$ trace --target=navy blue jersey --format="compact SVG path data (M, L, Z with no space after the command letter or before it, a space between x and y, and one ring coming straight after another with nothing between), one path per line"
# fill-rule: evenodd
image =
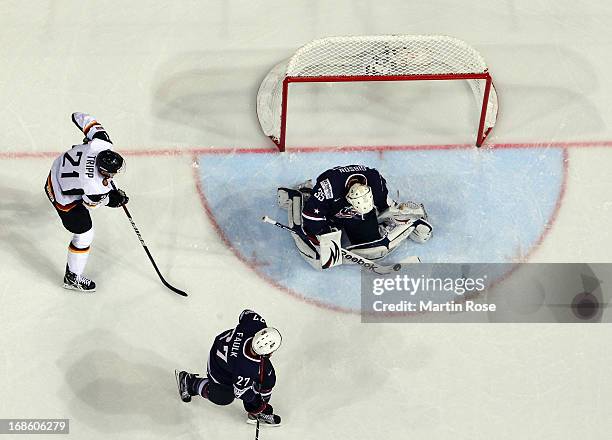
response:
M265 359L265 367L263 385L260 381L260 367L261 359L250 354L247 347L255 333L267 327L265 320L252 310L244 310L239 317L239 322L236 328L228 330L217 336L210 351L208 363L208 377L215 382L233 387L235 397L247 402L252 402L262 398L265 402L269 399L276 380L274 369L269 359Z
M376 213L372 211L364 215L358 214L346 199L349 186L356 182L362 183L371 187L375 207L379 214L389 207L387 186L385 180L376 169L370 168L360 165L349 165L334 168L326 171L319 176L315 185L312 190L312 195L305 203L302 212L302 224L304 232L310 236L318 235L330 232L332 227L358 231L360 223L372 230L373 237L367 237L356 241L368 241L379 238L377 230Z

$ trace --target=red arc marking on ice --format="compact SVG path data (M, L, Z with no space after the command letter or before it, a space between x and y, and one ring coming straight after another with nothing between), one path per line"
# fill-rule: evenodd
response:
M563 149L563 175L558 198L551 218L544 226L542 234L528 252L520 257L521 262L527 261L544 241L551 230L558 216L566 192L569 164L569 156L568 149L612 148L612 141L602 141L565 141L501 143L486 144L481 149L514 149L559 148ZM360 313L356 310L344 308L312 299L282 285L268 276L260 270L261 264L252 258L248 258L241 254L232 244L218 224L208 202L197 171L199 167L194 167L192 172L198 194L207 217L220 238L236 257L270 285L284 292L305 302L325 309L348 313ZM280 154L275 147L247 148L215 147L188 147L184 148L171 148L119 150L121 154L134 157L143 156L153 157L158 156L189 156L198 164L198 155L215 154ZM458 150L476 148L471 144L442 144L438 145L371 146L322 147L290 147L285 154L293 154L297 153L306 154L326 151L339 152L360 152L377 151L381 153L395 151L427 150L431 151L440 150ZM22 151L6 151L0 153L0 160L50 158L55 158L61 151L32 152Z

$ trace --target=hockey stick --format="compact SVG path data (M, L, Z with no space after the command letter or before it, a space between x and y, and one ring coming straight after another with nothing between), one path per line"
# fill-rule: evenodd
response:
M343 257L343 261L346 259L352 263L356 264L377 274L383 275L395 272L400 270L402 266L402 262L391 266L383 266L360 256L344 248L340 248ZM265 215L262 219L263 221L300 236L304 238L302 232L280 223ZM421 261L416 257L408 257L413 260L405 263L415 263Z
M163 285L172 291L182 296L188 296L186 292L176 288L169 284L162 275L156 264L141 235L139 230L136 225L130 213L125 205L121 205L130 222L140 242L159 277ZM111 185L114 190L118 190L115 185L111 180Z
M261 361L259 369L259 377L260 381L259 386L259 390L261 393L261 389L263 384L264 377L265 363L266 356L261 356ZM259 440L260 420L258 416L257 418L256 425L255 440Z

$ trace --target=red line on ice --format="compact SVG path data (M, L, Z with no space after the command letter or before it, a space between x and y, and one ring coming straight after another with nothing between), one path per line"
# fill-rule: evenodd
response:
M217 222L213 212L209 205L202 186L201 180L197 171L198 167L193 167L193 175L201 203L206 214L213 227L221 239L237 258L271 286L300 300L318 307L339 312L355 314L360 314L359 310L345 308L307 297L281 284L261 271L256 263L246 258L232 243L227 237ZM568 147L562 147L562 180L560 186L559 194L551 217L545 225L543 230L540 236L526 254L522 255L522 250L518 248L516 258L519 262L526 262L542 244L547 236L550 232L559 214L566 191L569 169L569 164ZM512 275L518 267L518 265L495 283L496 286L501 283ZM199 164L197 153L193 153L193 161ZM275 152L270 150L262 151L257 150L256 153ZM515 148L508 145L500 148ZM374 149L373 151L387 151ZM520 146L517 148L529 148ZM468 148L475 148L472 145ZM221 152L215 151L216 154Z
M541 235L525 256L518 255L519 261L527 261L541 245L551 230L558 216L566 191L569 165L568 148L612 148L612 141L565 141L561 142L492 143L484 145L483 149L498 149L563 148L563 176L559 195L552 216L545 226ZM206 198L202 184L197 172L198 167L194 167L192 172L198 194L207 217L220 238L236 257L270 285L302 301L325 309L348 313L359 313L359 311L340 307L309 298L275 281L260 270L256 262L249 260L236 249L227 237L217 222ZM262 148L200 147L170 148L139 150L119 150L126 156L143 156L148 157L171 156L192 156L194 162L198 163L197 156L208 154L277 154L278 150L274 147ZM289 148L286 154L299 153L314 153L326 151L334 152L397 151L424 150L454 150L476 148L471 144L441 144L437 145L372 146L324 147L297 147ZM0 152L0 160L54 158L62 152L32 152L17 151L13 152ZM513 272L512 270L504 279Z
M118 150L123 154L129 156L173 156L213 154L267 154L278 153L276 147L235 148L231 147L197 147L171 148ZM316 153L324 151L335 152L390 151L431 150L444 150L467 149L475 148L473 144L445 144L429 145L413 144L415 145L391 146L338 146L292 147L288 148L287 153ZM612 148L612 140L602 140L600 141L563 141L499 143L484 144L483 149L551 148L576 148L580 149L597 148ZM15 159L54 158L62 151L48 151L42 152L26 151L0 152L0 159Z

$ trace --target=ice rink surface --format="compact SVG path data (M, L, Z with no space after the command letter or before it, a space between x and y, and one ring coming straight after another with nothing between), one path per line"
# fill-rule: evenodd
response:
M358 313L358 271L345 266L326 273L314 273L297 255L287 234L258 221L265 213L285 222L286 214L275 205L275 187L298 183L333 166L359 162L379 168L402 198L425 202L435 227L434 239L421 246L409 242L401 251L429 262L453 261L611 262L612 147L610 66L612 6L605 2L564 1L420 2L384 1L220 1L143 2L38 1L28 3L6 0L0 3L0 104L0 189L0 418L71 418L71 439L250 439L254 427L244 424L241 404L221 409L199 398L186 406L177 397L173 369L204 372L212 337L235 324L243 308L254 308L284 334L283 347L272 357L279 379L272 401L285 426L261 432L261 439L576 439L608 439L612 430L611 332L608 325L551 324L527 325L361 324ZM261 132L255 110L256 89L270 68L307 42L323 36L360 34L444 34L464 40L484 55L501 98L497 124L483 149L471 148L477 111L466 87L425 83L296 87L290 104L289 145L319 147L280 154ZM122 210L101 209L93 213L96 235L86 273L98 283L98 291L90 297L60 288L69 236L41 190L54 156L81 140L69 118L73 111L91 112L105 125L118 150L127 157L127 171L116 180L131 198L128 207L167 280L188 291L189 298L180 298L161 286Z

